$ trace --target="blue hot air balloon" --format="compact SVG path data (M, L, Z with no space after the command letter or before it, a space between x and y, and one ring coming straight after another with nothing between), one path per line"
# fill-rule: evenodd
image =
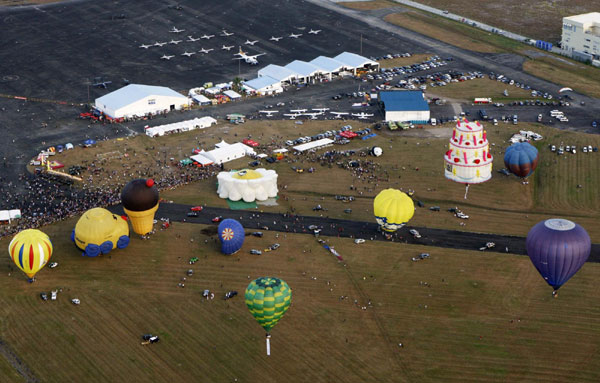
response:
M538 150L532 145L527 142L518 142L508 147L505 153L504 160L505 166L514 174L521 178L527 177L533 173L537 166L539 158Z
M554 218L537 223L529 232L526 239L527 253L535 267L549 285L553 287L555 292L575 274L583 265L589 257L591 250L591 240L585 229L579 225L568 220Z
M233 219L225 219L219 224L218 228L218 232L219 238L221 242L221 250L224 254L229 255L236 253L242 246L244 241L245 235L243 227L239 222Z

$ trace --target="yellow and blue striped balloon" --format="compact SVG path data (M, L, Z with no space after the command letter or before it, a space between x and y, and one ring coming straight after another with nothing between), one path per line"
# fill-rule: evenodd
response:
M50 239L47 235L39 230L33 229L28 229L20 232L13 238L9 245L9 255L15 264L31 279L40 270L44 267L51 257L53 249Z
M288 309L291 303L292 291L285 281L272 277L261 277L251 282L248 286L245 292L245 301L250 312L261 326L269 333L271 329L275 326Z

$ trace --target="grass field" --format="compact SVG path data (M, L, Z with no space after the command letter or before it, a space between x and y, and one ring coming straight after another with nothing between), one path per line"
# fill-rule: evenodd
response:
M392 1L388 0L374 0L372 1L361 1L341 2L340 4L346 7L359 10L371 10L394 7L398 5Z
M548 0L525 3L517 0L505 0L500 3L490 2L483 2L474 7L472 2L465 0L417 0L420 3L444 10L491 25L516 33L528 36L535 39L539 39L555 43L561 40L562 26L562 17L597 11L597 3L583 0Z
M597 381L600 377L600 360L594 356L599 343L600 315L596 303L600 295L592 286L600 276L600 266L588 263L562 290L559 299L552 299L549 289L526 257L423 247L383 242L356 245L349 239L328 239L345 258L345 264L339 263L308 235L279 235L267 231L265 238L247 237L243 250L231 257L221 256L212 238L203 234L202 225L176 224L144 241L134 236L129 248L95 259L83 258L68 239L74 220L44 228L52 238L59 267L40 271L34 284L28 284L19 270L0 279L1 327L0 334L41 382L171 381L252 382L326 382L549 381ZM293 290L292 307L272 332L272 357L265 356L264 333L248 312L241 296L225 301L219 298L228 290L243 292L250 280L267 274L285 279ZM260 248L276 241L282 244L279 250L260 256L248 255L250 248ZM42 302L38 294L61 287L57 302ZM140 335L146 333L159 334L162 342L142 347ZM410 257L422 251L431 252L429 260L411 263ZM196 270L181 289L176 286L188 268ZM201 298L202 289L211 289L216 295L214 302ZM6 257L0 258L0 269L8 271L10 260ZM201 260L191 267L187 262L189 256L198 256ZM78 297L82 305L74 306L68 300Z
M600 146L600 136L565 131L534 124L521 123L517 126L504 124L487 127L488 137L492 144L495 170L503 168L503 153L511 134L521 129L532 129L545 137L538 145L541 159L539 168L529 185L522 185L516 177L506 177L495 172L490 181L471 187L468 199L464 200L464 186L447 180L443 175L442 156L447 146L451 124L436 128L393 133L386 130L377 131L378 136L367 141L358 140L338 149L359 151L377 145L383 147L384 155L376 160L377 164L372 173L376 178L370 181L336 165L331 167L305 161L292 155L278 163L260 165L277 170L280 192L276 207L258 206L263 211L284 212L293 209L299 214L314 215L312 208L319 203L329 210L317 213L330 217L372 221L372 200L378 192L387 187L415 190L415 199L424 202L427 207L437 205L442 208L442 213L419 208L411 221L412 225L483 232L525 235L533 225L543 219L558 215L572 219L586 227L595 242L600 241L600 229L596 223L600 212L600 201L594 193L600 182L600 175L596 170L600 165L600 156L596 153L558 156L547 149L549 144L567 144ZM73 150L59 155L57 159L67 166L80 163L84 157L90 163L102 153L127 152L130 156L105 161L100 164L109 174L123 168L123 162L138 176L154 176L157 170L155 154L160 158L185 158L198 141L207 150L222 139L233 142L250 133L260 143L267 144L265 137L274 136L277 143L301 135L311 135L346 124L342 121L309 121L299 126L290 121L250 121L234 128L226 124L220 124L213 128L155 139L142 136L121 141L102 142L95 148ZM215 179L211 178L177 189L164 191L160 194L165 199L193 205L204 204L226 208L228 204L217 196ZM457 205L472 218L464 222L443 211ZM246 167L249 160L243 158L226 164L226 169L240 169ZM356 200L350 204L335 200L334 195L354 195ZM451 85L435 90L468 85L477 81L489 81L493 87L497 82L481 79ZM291 166L317 169L314 173L297 174ZM93 183L112 182L102 173L92 177ZM372 158L355 155L347 159L371 160ZM366 125L350 121L356 131ZM265 152L282 145L262 146ZM352 214L343 213L346 208L352 208ZM82 176L86 179L91 175L87 172ZM350 190L351 184L357 190Z
M487 97L492 98L493 102L504 102L518 100L531 100L536 98L531 97L531 91L526 90L484 77L457 83L451 83L442 87L428 87L426 94L434 94L439 97L462 101L463 102L473 102L475 98L482 97ZM508 91L508 96L503 95L504 90Z
M431 54L412 54L411 57L402 57L390 59L386 59L380 60L378 62L381 68L390 68L402 66L410 65L423 62L427 60L431 57Z

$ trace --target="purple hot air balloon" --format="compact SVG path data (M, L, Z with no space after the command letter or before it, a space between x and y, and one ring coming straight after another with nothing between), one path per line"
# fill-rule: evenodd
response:
M579 225L566 219L553 218L537 223L529 232L526 239L527 252L533 264L548 284L554 288L555 292L565 283L581 268L588 258L591 251L591 240L585 229Z
M508 147L505 153L504 160L505 165L511 172L519 177L523 178L527 177L533 173L537 166L539 158L538 150L532 145L526 142L519 142Z

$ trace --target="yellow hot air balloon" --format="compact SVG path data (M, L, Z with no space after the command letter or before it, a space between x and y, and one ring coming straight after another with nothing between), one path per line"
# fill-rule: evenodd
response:
M412 200L407 194L395 189L385 189L378 194L374 201L374 213L377 222L384 231L393 232L405 225L414 215L414 204Z
M13 238L9 245L9 254L15 264L29 277L29 281L33 282L34 275L46 265L52 254L53 248L49 237L44 233L35 229L28 229L20 232Z

